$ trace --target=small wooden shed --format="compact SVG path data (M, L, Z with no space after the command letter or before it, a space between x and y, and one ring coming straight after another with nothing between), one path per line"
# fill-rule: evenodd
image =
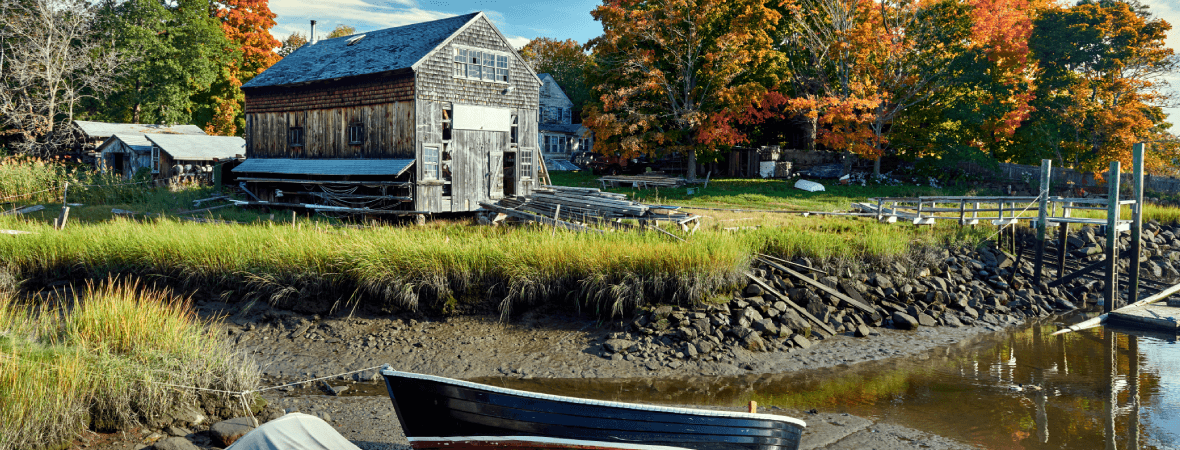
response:
M481 12L306 44L243 86L246 99L246 161L233 170L254 199L251 204L308 208L314 210L374 214L466 212L480 208L478 202L529 193L536 185L539 153L537 125L540 80L486 16Z

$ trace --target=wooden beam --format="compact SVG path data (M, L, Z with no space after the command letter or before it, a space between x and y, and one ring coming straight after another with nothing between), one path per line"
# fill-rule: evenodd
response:
M1131 254L1129 270L1129 301L1133 302L1137 300L1139 295L1140 267L1140 256L1142 252L1141 236L1142 232L1143 196L1143 187L1144 143L1136 143L1133 147L1133 181L1132 198L1135 202L1132 206L1132 221L1130 229L1131 235Z
M585 231L601 233L606 233L604 231L573 223L560 220L556 220L546 217L532 214L504 207L488 202L479 202L480 206L491 211L508 215L509 216L524 220L538 222L544 225L553 225L574 231Z
M1118 222L1120 207L1118 200L1120 191L1120 161L1111 161L1107 176L1108 190L1108 200L1106 248L1106 271L1103 277L1105 288L1103 294L1103 312L1108 313L1114 309L1114 304L1118 299L1118 270L1117 261L1119 238Z
M744 274L753 282L775 297L782 301L822 329L831 335L836 335L835 330L829 325L821 321L810 313L804 308L795 303L786 296L775 289L762 280L748 272Z
M842 293L831 288L826 285L803 274L768 260L764 259L762 261L815 287L862 311L874 314L878 313L875 309L853 299Z

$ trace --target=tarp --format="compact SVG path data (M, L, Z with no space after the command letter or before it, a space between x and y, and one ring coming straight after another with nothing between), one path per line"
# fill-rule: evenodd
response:
M361 450L336 431L333 427L317 417L296 412L288 414L264 424L245 435L225 450Z

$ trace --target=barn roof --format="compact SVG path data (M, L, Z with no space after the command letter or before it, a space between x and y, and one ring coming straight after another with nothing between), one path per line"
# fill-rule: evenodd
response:
M409 68L431 52L450 37L483 13L477 12L444 19L367 32L352 36L321 40L313 44L304 45L243 85L244 88L288 85L360 75L373 74Z
M389 176L399 176L414 163L414 159L302 159L280 158L251 158L234 168L233 172L246 173L259 173L301 175L331 175L335 176L354 175Z
M170 126L164 125L142 124L108 123L76 120L72 122L84 133L91 138L100 138L104 139L117 134L123 135L164 134L195 135L207 135L203 130L195 125L174 125Z
M166 152L174 159L179 160L206 161L217 159L230 159L245 153L245 139L235 136L207 136L171 135L146 135L146 138Z
M98 146L97 151L102 152L116 141L122 142L126 146L136 152L150 153L152 144L143 134L115 134L106 139L102 144Z

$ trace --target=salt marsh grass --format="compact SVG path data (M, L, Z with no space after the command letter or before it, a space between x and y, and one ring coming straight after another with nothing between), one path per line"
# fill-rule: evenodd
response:
M0 449L56 448L85 429L118 430L141 424L160 426L171 422L171 415L179 410L239 404L237 398L171 387L166 384L232 391L252 390L258 383L258 371L231 350L213 327L197 319L188 302L165 291L143 289L138 283L109 281L91 286L67 301L24 304L10 295L0 294Z

